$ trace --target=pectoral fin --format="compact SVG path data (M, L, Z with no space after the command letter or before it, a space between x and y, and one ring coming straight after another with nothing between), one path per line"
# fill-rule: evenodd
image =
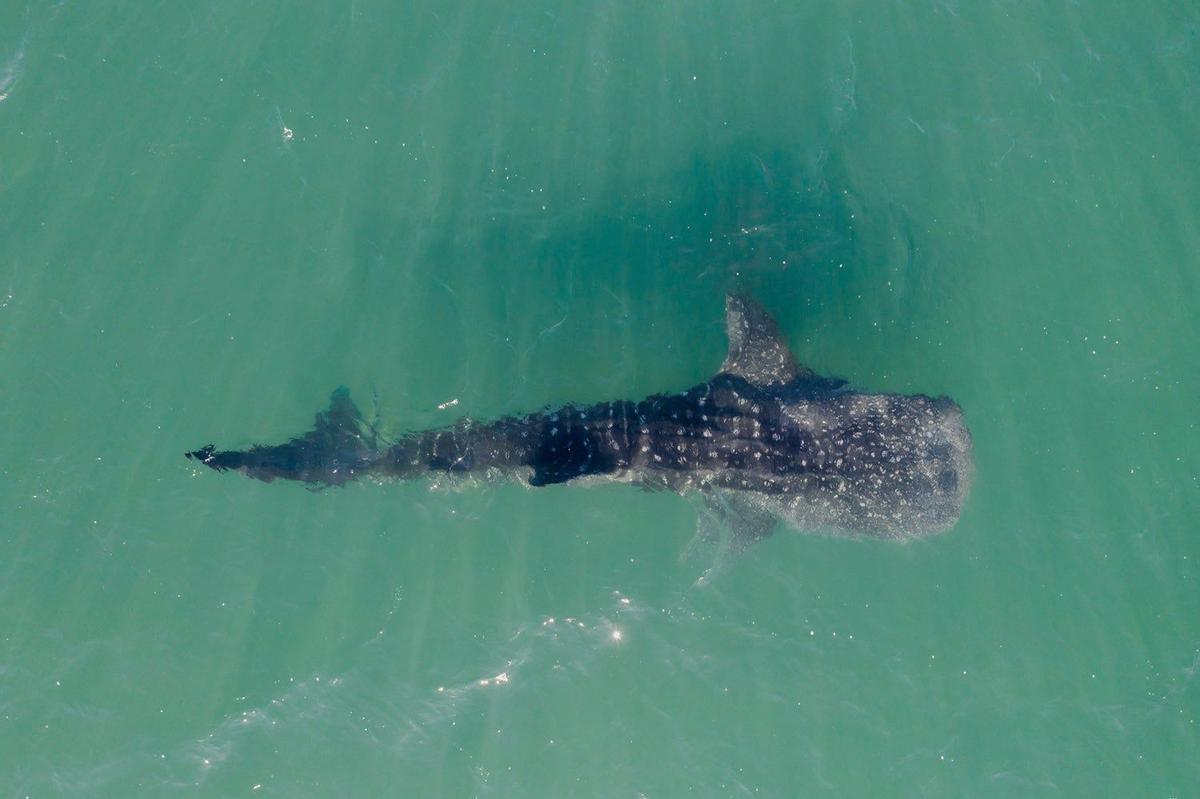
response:
M732 491L703 493L703 506L697 515L697 530L685 554L689 557L706 561L710 564L695 584L699 585L708 583L733 559L754 543L768 537L773 533L778 521L773 513L754 504L751 499Z

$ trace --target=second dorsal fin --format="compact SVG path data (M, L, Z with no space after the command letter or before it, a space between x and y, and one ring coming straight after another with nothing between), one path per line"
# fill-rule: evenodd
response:
M726 300L726 327L729 344L728 354L722 367L723 372L739 376L751 383L760 385L781 384L800 379L816 378L814 371L798 364L778 330L776 323L764 308L748 296L730 293Z

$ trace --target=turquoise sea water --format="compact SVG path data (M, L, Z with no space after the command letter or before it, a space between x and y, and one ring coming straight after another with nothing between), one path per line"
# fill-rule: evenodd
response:
M1195 797L1200 795L1200 535L1197 522L1200 253L1200 14L1189 3L847 2L148 4L0 3L0 796L594 797ZM702 590L691 586L704 566L681 557L696 526L693 502L625 487L358 485L321 492L200 471L183 450L277 441L304 430L340 383L392 431L682 388L715 373L724 355L723 293L736 287L763 298L805 363L868 390L951 394L966 410L978 461L974 490L953 532L909 545L780 534L754 547Z

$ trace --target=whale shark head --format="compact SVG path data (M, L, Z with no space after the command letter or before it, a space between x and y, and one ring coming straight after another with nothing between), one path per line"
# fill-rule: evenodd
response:
M911 489L904 493L911 508L899 517L899 522L889 528L892 533L905 538L918 537L946 531L957 522L972 484L975 472L972 437L966 425L962 408L947 396L932 397L916 396L908 399L912 402L914 414L919 416L913 433L914 465Z
M821 376L796 360L769 313L749 296L731 295L726 300L726 326L730 349L714 386L726 375L741 381L734 395L741 429L769 430L772 444L765 448L761 437L726 442L725 470L711 479L709 494L720 491L728 496L705 499L735 536L757 541L779 520L800 531L905 540L949 530L959 518L974 475L972 441L960 406L948 397L867 393L849 389L843 380Z

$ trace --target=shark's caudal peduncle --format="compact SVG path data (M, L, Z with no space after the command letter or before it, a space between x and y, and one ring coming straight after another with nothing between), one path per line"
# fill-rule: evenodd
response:
M861 393L798 364L768 314L751 299L733 294L725 305L730 351L718 375L680 393L552 410L480 423L465 419L449 427L411 433L387 442L366 424L344 388L335 392L310 433L277 446L254 446L244 451L216 451L212 445L186 455L216 470L235 470L262 481L285 479L320 485L338 485L360 478L413 478L434 473L484 473L524 480L531 486L610 480L701 495L706 509L700 525L717 522L742 545L769 534L780 520L799 530L903 539L944 531L957 522L974 472L971 439L959 407L947 397Z

